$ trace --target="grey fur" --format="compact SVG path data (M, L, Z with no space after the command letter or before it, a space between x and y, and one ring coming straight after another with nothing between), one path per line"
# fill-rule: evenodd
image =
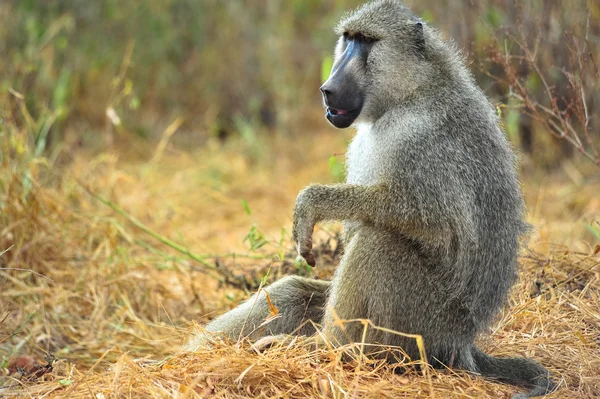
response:
M367 4L343 18L336 29L339 34L359 34L376 39L363 66L351 65L358 89L364 96L364 104L354 124L358 131L347 152L347 183L332 185L310 185L299 194L295 207L294 234L300 254L312 264L312 235L315 223L327 220L344 221L346 251L331 284L296 277L283 279L266 289L283 315L263 328L265 334L291 334L307 320L322 324L324 334L337 344L361 341L362 325L349 323L344 331L333 323L335 314L342 319L370 319L374 324L397 331L422 335L430 362L446 364L513 384L533 388L531 392L514 396L519 398L546 394L555 388L547 370L534 361L522 358L499 359L484 354L472 344L478 333L485 332L505 302L516 277L519 240L528 227L524 220L524 205L515 166L516 158L500 127L494 108L476 84L458 50L443 40L435 30L415 17L400 1L378 0ZM266 301L254 298L206 326L209 331L220 331L232 339L248 334L255 340L259 335L256 329L269 314ZM367 343L401 346L412 359L419 359L414 340L370 328ZM345 48L341 38L335 51L338 61ZM298 333L309 334L315 331L308 324Z
M330 282L304 278L297 276L288 276L279 280L265 289L259 292L237 307L212 321L205 329L210 332L221 332L229 339L247 338L255 340L263 336L286 334L311 335L315 333L314 323L319 323L323 317ZM199 333L186 344L185 349L191 351L208 344L218 336ZM270 310L265 291L269 294L280 313L277 317L265 323L270 316Z

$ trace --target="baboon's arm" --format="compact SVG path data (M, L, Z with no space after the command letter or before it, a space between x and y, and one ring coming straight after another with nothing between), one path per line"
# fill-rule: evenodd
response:
M367 186L351 184L336 184L334 185L311 185L301 191L297 198L294 217L293 237L298 245L298 251L310 265L314 265L314 259L310 252L312 245L312 237L315 223L326 220L344 220L359 221L381 226L382 228L397 229L407 236L426 241L450 239L450 235L458 233L453 227L461 211L456 208L457 203L449 203L439 190L432 190L431 195L421 192L417 197L399 188L392 188L385 185L377 185ZM447 209L442 207L447 204Z

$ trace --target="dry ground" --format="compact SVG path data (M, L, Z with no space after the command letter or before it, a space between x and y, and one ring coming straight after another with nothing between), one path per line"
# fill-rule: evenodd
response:
M427 370L398 375L387 367L359 358L354 363L342 364L331 350L310 352L299 343L260 354L252 353L244 342L190 354L176 354L190 328L191 319L201 323L230 308L258 286L268 270L270 283L284 273L306 273L296 266L288 232L295 195L306 183L333 181L329 159L332 154L343 153L347 137L328 131L288 142L274 137L258 147L244 142L214 143L193 153L127 141L125 151L92 155L77 151L66 167L49 165L39 160L26 160L17 143L4 143L0 193L0 254L0 293L0 396L30 397L105 398L115 397L292 398L394 397L480 398L508 397L516 389L460 373ZM600 262L599 253L600 180L586 178L598 172L570 163L548 175L525 164L524 186L531 221L537 228L523 253L521 277L505 312L480 343L487 351L500 356L521 355L534 357L552 370L561 389L552 398L600 398ZM327 277L335 266L337 225L320 227L321 255L312 276ZM195 260L158 241L152 234L167 238L194 253ZM91 196L85 188L124 209L125 217ZM143 232L136 221L151 229Z

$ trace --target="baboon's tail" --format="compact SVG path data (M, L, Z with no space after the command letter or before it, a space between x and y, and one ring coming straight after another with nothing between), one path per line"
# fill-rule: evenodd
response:
M553 391L555 387L548 370L534 360L525 358L497 358L484 353L473 344L470 348L470 353L465 353L466 356L460 356L459 363L460 367L479 374L485 377L495 379L513 385L524 387L531 389L529 392L516 394L511 398L516 399L521 399L545 395Z

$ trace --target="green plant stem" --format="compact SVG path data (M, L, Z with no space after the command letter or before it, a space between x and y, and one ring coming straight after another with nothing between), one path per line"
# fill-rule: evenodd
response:
M130 222L137 227L157 240L166 245L187 256L192 259L197 261L206 267L212 270L217 270L217 267L208 263L200 256L190 251L181 245L154 231L141 222L136 218L128 213L116 204L101 196L95 193L79 180L75 179L80 186L94 198L111 208L115 212L124 217Z

